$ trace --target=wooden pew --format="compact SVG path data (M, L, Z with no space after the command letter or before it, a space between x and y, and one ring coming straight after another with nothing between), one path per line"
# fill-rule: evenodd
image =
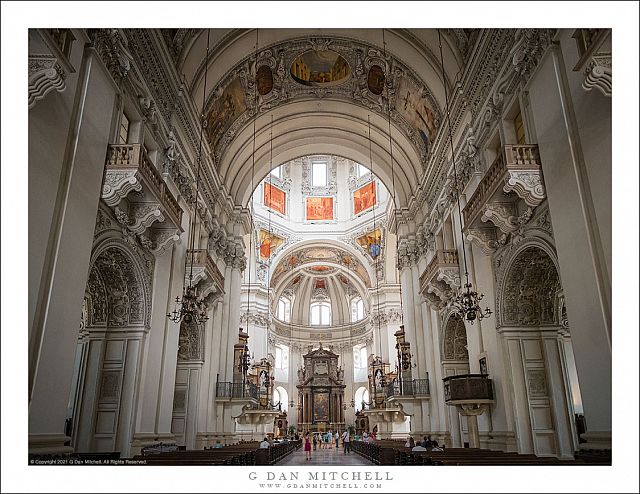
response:
M144 460L147 465L272 465L300 447L301 440L275 444L269 448L260 448L258 442L243 442L219 448L202 450L174 451L134 456L133 460Z
M357 453L378 465L525 465L555 465L584 464L583 460L560 460L554 457L541 457L531 454L519 454L515 452L505 452L474 448L448 448L443 451L413 451L400 441L382 440L374 443L354 442L351 448Z

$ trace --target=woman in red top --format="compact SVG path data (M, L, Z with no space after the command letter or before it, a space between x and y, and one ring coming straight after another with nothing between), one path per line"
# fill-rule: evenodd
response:
M308 431L305 435L304 445L304 449L306 458L306 460L310 460L311 458L311 443Z

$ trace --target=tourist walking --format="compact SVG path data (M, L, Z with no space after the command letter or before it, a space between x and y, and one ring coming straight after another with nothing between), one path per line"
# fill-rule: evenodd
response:
M311 443L308 431L305 435L304 442L304 448L306 460L310 460L311 458Z

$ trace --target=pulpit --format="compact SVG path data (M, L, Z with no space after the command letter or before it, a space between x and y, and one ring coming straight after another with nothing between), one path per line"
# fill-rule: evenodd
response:
M304 367L298 370L298 378L299 382L297 386L299 399L298 416L298 424L299 430L309 431L322 431L332 429L344 429L344 414L343 409L345 384L343 384L344 372L342 368L337 365L339 356L328 349L323 348L321 343L319 348L314 350L310 348L308 353L303 355Z

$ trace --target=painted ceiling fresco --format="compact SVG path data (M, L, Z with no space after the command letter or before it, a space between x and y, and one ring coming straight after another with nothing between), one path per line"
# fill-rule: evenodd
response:
M371 287L371 280L365 267L352 255L341 249L333 247L311 247L298 250L280 260L273 273L271 280L271 286L276 286L282 278L291 274L291 270L296 270L309 263L315 263L319 261L323 261L342 266L347 269L354 275L359 277L366 287Z

